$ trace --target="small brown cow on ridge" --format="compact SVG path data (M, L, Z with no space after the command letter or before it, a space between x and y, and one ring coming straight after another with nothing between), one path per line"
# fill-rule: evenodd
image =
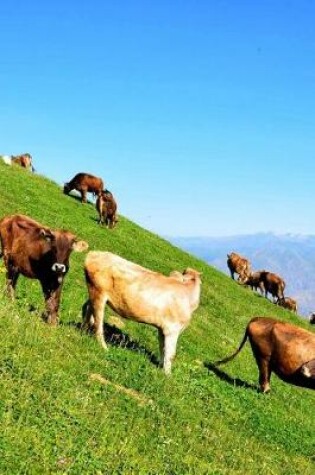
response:
M243 347L248 338L259 369L259 383L261 391L264 393L270 391L270 380L271 372L276 373L282 380L291 384L311 389L315 389L315 334L299 327L285 322L278 321L272 318L260 317L256 317L251 320L247 326L244 337L237 351L231 355L215 363L215 365L223 364L231 360L236 357Z
M88 248L88 244L84 241L78 241L75 235L68 231L58 230L53 230L24 215L12 215L3 218L0 222L1 257L3 257L6 270L7 291L12 298L20 273L26 277L39 280L43 291L46 304L46 317L48 323L56 324L58 320L58 312L63 281L69 269L69 258L72 250L82 252Z
M283 279L278 275L274 273L270 272L262 272L261 279L263 283L265 291L265 297L267 297L269 292L272 295L273 299L276 299L276 303L279 299L284 299L284 290L286 285Z
M63 192L68 195L74 189L81 193L81 199L82 203L87 203L87 193L90 192L96 195L100 193L103 190L104 186L102 179L98 177L85 173L77 173L69 182L65 183Z
M239 282L243 283L250 274L251 270L251 266L249 260L234 252L227 254L227 265L229 269L231 274L231 277L234 281L234 274L236 273L239 275L238 280Z
M256 272L253 272L244 280L243 284L246 285L250 286L253 291L254 288L257 292L258 287L263 295L265 288L264 290L264 285L262 279L262 275L264 271L254 271Z
M11 163L14 164L15 164L27 169L31 169L33 173L35 170L32 163L32 156L28 153L24 153L26 154L23 154L15 156L11 156Z
M117 204L112 194L109 190L102 190L98 195L96 202L96 208L99 214L99 224L104 224L111 229L115 227L116 223L118 222L117 213Z
M277 305L281 306L295 313L297 313L298 309L297 308L297 304L296 300L290 297L286 297L282 298L277 301Z
M200 299L200 292L201 284L200 273L195 270L189 268L184 271L182 280L177 276L168 276L152 271L109 252L92 251L87 254L85 262L85 275L90 299L83 305L83 328L93 330L98 340L104 348L107 348L104 338L103 331L104 310L106 303L119 315L137 322L151 325L158 328L161 363L166 374L171 373L171 365L176 353L177 340L182 331L189 325L193 311L197 309Z

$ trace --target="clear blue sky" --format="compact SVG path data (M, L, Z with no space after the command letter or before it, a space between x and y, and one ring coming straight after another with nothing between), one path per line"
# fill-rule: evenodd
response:
M178 236L219 236L267 231L315 234L315 26L315 2L311 0L287 1L168 0L148 1L55 0L51 2L35 0L1 2L0 81L0 154L32 153L36 170L60 183L69 180L76 172L85 171L101 176L118 200L120 213L161 235Z

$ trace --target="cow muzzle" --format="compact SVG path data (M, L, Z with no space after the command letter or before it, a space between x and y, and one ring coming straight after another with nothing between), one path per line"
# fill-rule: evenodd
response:
M55 272L59 274L65 274L66 272L66 266L64 264L54 263L51 268L53 272Z

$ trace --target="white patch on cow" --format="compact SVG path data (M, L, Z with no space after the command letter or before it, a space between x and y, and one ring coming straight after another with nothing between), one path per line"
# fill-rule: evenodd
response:
M1 158L5 164L10 165L12 164L12 157L7 155L2 155Z
M65 273L66 271L66 266L64 264L54 263L52 266L52 271L55 272Z
M305 377L310 378L312 375L308 367L304 366L302 368L302 373Z

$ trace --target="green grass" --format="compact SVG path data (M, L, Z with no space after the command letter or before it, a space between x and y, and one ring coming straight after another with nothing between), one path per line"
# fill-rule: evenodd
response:
M10 302L1 289L0 310L0 415L1 425L0 448L0 474L179 474L315 474L315 437L314 392L287 385L273 375L271 393L265 396L257 392L257 368L249 347L245 347L237 359L222 368L223 373L232 377L230 382L207 369L206 364L232 352L240 342L247 322L253 315L269 315L297 323L307 328L307 323L234 282L223 274L121 216L117 229L109 230L97 226L95 209L91 204L83 205L72 197L65 196L56 184L43 177L31 174L17 167L10 167L0 164L0 216L18 212L26 214L52 227L69 229L89 242L90 249L108 250L155 270L165 273L190 266L203 272L202 297L199 309L195 312L190 326L180 338L171 378L167 378L153 362L158 356L157 334L154 329L127 321L122 329L111 327L109 351L105 352L92 337L80 332L78 325L81 320L80 311L87 295L82 269L85 255L72 253L70 270L63 289L59 327L52 328L42 322L43 299L38 282L19 278L16 301ZM4 267L0 260L0 288L4 289ZM113 311L106 310L107 318ZM124 388L135 391L128 394Z

